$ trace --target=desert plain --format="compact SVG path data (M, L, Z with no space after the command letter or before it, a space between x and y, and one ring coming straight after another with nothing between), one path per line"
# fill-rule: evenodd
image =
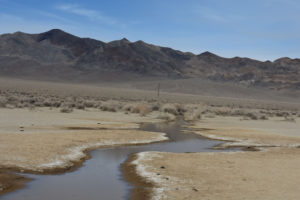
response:
M130 199L201 199L299 199L300 169L300 129L299 112L300 104L296 102L270 99L248 99L194 95L164 91L158 97L155 90L132 89L128 87L94 86L19 80L1 79L0 124L0 195L25 187L29 180L23 174L57 174L78 169L85 160L90 158L89 151L100 148L161 142L171 139L164 133L145 131L139 129L141 123L160 123L181 119L185 121L184 129L207 138L223 142L211 149L224 149L224 152L204 152L182 153L154 152L141 152L130 156L122 166L122 172L130 176L127 180L136 187L131 189Z

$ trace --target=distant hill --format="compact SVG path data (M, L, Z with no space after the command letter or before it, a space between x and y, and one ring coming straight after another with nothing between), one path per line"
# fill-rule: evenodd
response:
M191 53L187 53L164 47L148 44L142 41L131 42L126 39L117 40L108 43L88 38L80 38L58 29L54 29L47 32L38 34L28 34L20 32L0 35L0 76L24 78L29 79L39 79L83 82L108 81L117 81L148 78L171 79L194 78L201 78L219 82L231 82L246 85L272 88L277 90L286 88L289 89L300 89L300 59L281 58L272 62L269 61L263 62L247 58L233 57L235 58L224 58L208 52L197 55Z

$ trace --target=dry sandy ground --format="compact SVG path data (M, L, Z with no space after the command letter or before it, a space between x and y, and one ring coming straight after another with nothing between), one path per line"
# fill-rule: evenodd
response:
M228 117L224 118L219 117L214 119L206 119L202 122L195 123L192 127L197 133L210 138L234 141L238 141L236 144L229 142L223 147L232 146L278 146L276 147L266 147L258 151L227 152L217 153L187 153L183 154L156 152L143 152L136 155L134 160L129 162L129 166L135 166L136 171L139 176L152 183L152 195L153 199L204 199L233 200L248 199L274 200L289 199L293 200L300 199L300 192L299 188L300 182L300 132L299 134L300 126L299 122L295 123L281 121L274 119L267 121L241 121L237 118Z
M146 117L140 117L139 115L107 112L102 112L98 110L82 111L77 110L72 113L60 113L59 110L39 109L32 110L22 109L0 109L0 193L9 188L8 184L17 178L4 172L3 169L14 169L18 171L37 172L37 173L48 172L56 172L60 169L68 169L84 160L87 156L86 151L97 148L118 145L129 145L163 141L167 139L164 133L147 132L136 129L139 127L138 123L143 122L154 122L158 121L153 114Z
M211 139L222 140L227 142L219 146L219 148L223 148L239 146L268 147L286 146L287 147L300 146L300 124L299 119L295 122L290 122L282 120L282 118L273 118L269 120L241 120L237 117L217 117L212 119L207 118L196 123L188 127L193 129L195 133Z

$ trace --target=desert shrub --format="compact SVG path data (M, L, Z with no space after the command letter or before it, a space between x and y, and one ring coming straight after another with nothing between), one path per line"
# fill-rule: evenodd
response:
M43 102L39 101L38 101L33 104L37 107L39 107L43 106Z
M18 97L15 95L9 95L7 98L8 103L17 102L18 101Z
M240 109L236 109L236 110L229 111L228 113L232 116L242 116L247 115L247 112L244 110Z
M63 104L60 110L60 112L65 113L69 113L73 112L73 108L69 105L67 104Z
M246 116L241 116L243 117L239 120L249 120L250 118Z
M29 110L34 110L35 109L35 105L33 104L29 104L28 106Z
M276 115L278 117L288 117L289 115L289 113L287 112L281 111L283 112L277 112Z
M5 105L9 102L8 101L6 97L0 97L0 107L3 108L7 106Z
M257 114L250 112L248 112L245 116L253 120L257 120L259 118Z
M68 103L76 102L76 97L72 96L69 96L65 97L65 102L70 102Z
M17 108L23 108L24 106L24 104L22 103L18 103L14 106Z
M173 104L164 104L161 108L160 110L163 112L168 113L175 115L178 115L177 107Z
M176 117L174 114L168 113L161 113L158 115L158 119L160 119L168 121L173 121L177 118Z
M59 107L61 106L61 102L59 101L56 101L52 102L52 107L60 108Z
M102 105L100 107L100 108L102 111L106 111L115 112L121 108L121 104L119 102L113 101L109 101L102 103Z
M221 107L216 109L215 108L214 113L217 115L226 116L231 115L231 109L230 108L222 107Z
M77 109L81 109L81 110L85 109L85 107L84 103L77 103L76 106Z
M152 111L159 111L160 109L160 104L156 103L157 104L153 104L152 107Z
M181 115L187 110L184 108L185 107L179 104L172 104L168 103L163 105L162 106L160 109L160 111L167 113L169 113L175 115Z
M187 121L193 121L201 119L201 117L202 109L201 109L197 108L199 109L194 109L190 111L185 112L184 115L184 120Z
M21 103L30 103L31 104L35 102L36 101L32 98L25 96L21 97L19 99L20 104Z
M211 110L210 110L206 108L202 110L201 114L211 114Z
M152 110L152 109L149 105L145 104L138 104L132 108L132 112L134 113L138 113L142 116L144 116L151 112Z
M123 110L128 113L129 112L134 113L138 113L142 115L140 116L144 116L152 111L152 107L144 103L140 103L138 104L126 104L122 107L122 111Z
M268 120L268 117L265 115L261 115L259 118L259 119L264 120Z
M215 115L213 113L209 113L205 115L205 117L210 118L215 118Z
M43 103L43 106L47 107L51 107L52 105L51 100L49 99L45 99Z
M177 111L179 115L183 115L187 110L184 105L180 104L175 104L175 105L177 109Z
M126 112L131 112L132 109L134 105L132 104L126 104L122 106L122 110L124 110Z
M83 106L89 108L97 108L98 107L98 103L96 101L86 100L88 101L84 101Z
M293 117L285 116L284 119L284 121L292 122L296 122L295 118Z

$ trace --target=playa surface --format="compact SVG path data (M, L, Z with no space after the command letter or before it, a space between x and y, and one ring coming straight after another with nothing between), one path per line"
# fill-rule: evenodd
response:
M300 129L299 122L289 122L280 120L276 118L265 121L255 121L251 120L243 121L235 117L218 117L211 119L205 119L190 126L196 133L208 138L227 141L222 145L216 148L241 147L254 151L222 152L206 153L179 153L153 152L142 152L135 155L127 163L128 167L135 168L136 175L152 185L151 195L153 199L200 199L222 199L226 200L239 199L300 199L300 192L298 187L300 183L300 171L299 167L300 161Z

